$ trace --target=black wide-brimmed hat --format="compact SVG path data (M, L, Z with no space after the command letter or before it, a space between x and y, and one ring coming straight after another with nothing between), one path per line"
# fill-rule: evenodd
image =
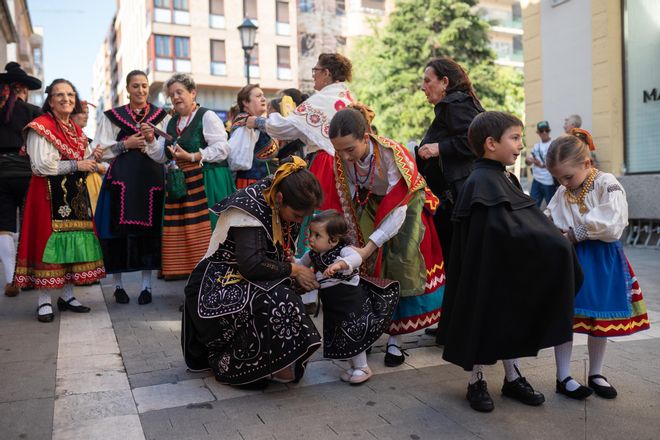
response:
M0 83L10 84L16 82L25 85L30 90L36 90L42 88L42 82L37 78L28 75L17 62L9 62L5 67L6 73L0 73Z

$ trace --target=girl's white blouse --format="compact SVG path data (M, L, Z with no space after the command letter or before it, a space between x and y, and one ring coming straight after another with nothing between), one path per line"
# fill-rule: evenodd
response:
M619 181L611 173L599 172L585 198L585 204L588 210L585 214L580 213L578 204L570 203L566 196L566 187L560 186L544 212L554 223L557 227L563 231L573 230L577 241L592 240L600 240L606 242L613 242L619 240L628 222L628 208L625 191Z

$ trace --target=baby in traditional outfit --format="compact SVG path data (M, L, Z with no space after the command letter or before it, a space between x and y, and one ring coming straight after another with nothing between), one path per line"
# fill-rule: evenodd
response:
M314 216L310 223L309 250L297 263L315 268L317 279L320 285L319 292L323 308L323 339L324 357L334 359L349 359L350 368L341 375L341 380L353 384L361 384L368 380L373 374L367 363L366 351L383 333L387 329L399 296L399 283L394 281L360 277L359 268L362 263L362 257L347 243L348 229L344 216L333 210L326 210Z

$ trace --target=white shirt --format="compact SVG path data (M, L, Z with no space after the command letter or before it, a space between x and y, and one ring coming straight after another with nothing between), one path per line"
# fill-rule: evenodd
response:
M574 231L577 241L590 240L600 240L606 242L613 242L619 240L628 222L628 208L625 191L619 181L611 173L599 172L594 181L593 188L586 194L585 203L589 211L584 214L580 213L578 204L568 202L566 195L566 187L560 186L544 212L554 223L560 229L566 231L570 229Z
M344 246L340 252L340 257L336 259L333 263L340 261L344 261L347 265L348 269L339 272L344 275L349 275L362 264L362 257L350 246ZM338 284L346 284L354 286L358 285L360 280L359 273L347 280L342 280L335 278L325 278L322 272L316 270L315 275L321 289L334 286ZM312 263L308 250L300 259L296 259L296 263L307 267L311 267Z
M532 167L534 180L535 180L544 185L554 185L554 181L552 176L546 167L546 158L549 147L552 141L552 138L546 142L540 142L535 144L531 152L532 156L539 161L545 166L541 167L534 165Z
M29 130L26 141L26 149L29 156L32 169L35 175L44 176L50 176L59 175L58 168L60 161L69 159L61 159L61 153L50 143L44 138L38 134L33 130ZM92 145L88 144L83 158L90 158L93 153Z
M109 147L111 147L117 143L118 143L117 138L121 130L119 127L112 123L110 119L104 114L96 131L94 140L92 143L94 147L100 146L104 149L103 158L105 160L113 159L118 154ZM156 126L163 130L163 120Z
M227 135L224 124L214 111L206 111L202 118L203 132L203 136L208 145L204 148L199 150L201 156L200 165L204 162L220 162L227 159L231 150L227 140ZM155 161L159 163L164 163L169 160L165 154L165 139L161 137L147 145L147 154ZM178 125L179 130L183 130L188 120L192 121L195 117L196 113L199 109L195 109L188 119L188 117L179 118ZM167 127L171 118L168 114L163 121L163 127Z

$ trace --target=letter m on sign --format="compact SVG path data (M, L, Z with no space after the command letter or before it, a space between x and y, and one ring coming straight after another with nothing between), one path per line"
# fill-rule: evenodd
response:
M654 88L649 92L645 90L643 92L643 102L645 103L648 101L657 101L658 99L657 89L655 88Z

